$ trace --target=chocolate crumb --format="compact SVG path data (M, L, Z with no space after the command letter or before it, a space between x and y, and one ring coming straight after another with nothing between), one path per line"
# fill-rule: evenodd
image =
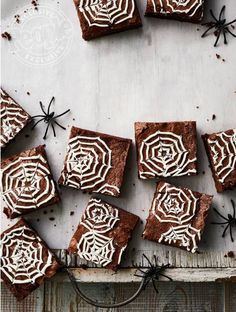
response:
M35 221L39 222L41 220L39 218Z
M229 251L227 254L228 257L233 258L235 257L233 256L235 256L233 251Z
M205 174L205 171L202 171L202 174Z
M17 23L19 24L20 22L20 14L19 16L18 14L14 16Z
M11 34L7 32L5 32L1 34L2 38L7 39L9 41L12 39Z
M220 59L222 57L218 54L216 54L217 59Z
M50 210L51 214L54 210L52 209Z
M199 109L199 106L196 106L196 109Z
M44 214L47 214L47 211L43 211Z
M31 92L27 91L27 95L30 95L30 93Z
M73 216L74 215L74 211L70 211L70 216Z
M223 62L225 62L225 59L222 59Z
M54 221L56 219L54 217L50 217L49 219L50 221Z
M212 116L212 120L215 120L216 119L216 115L214 113Z
M56 224L54 224L54 227L56 227Z
M31 136L29 134L25 134L25 138L29 138Z

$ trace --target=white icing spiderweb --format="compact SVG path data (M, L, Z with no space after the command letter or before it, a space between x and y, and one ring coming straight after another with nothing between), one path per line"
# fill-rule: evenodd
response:
M152 208L152 212L155 216L160 222L171 222L179 224L182 224L190 221L195 215L197 207L198 198L196 198L191 190L185 189L177 188L166 183L159 189L159 190L157 195L153 202Z
M190 159L189 155L189 151L184 147L182 136L171 132L156 131L145 139L143 141L140 148L140 162L144 168L140 173L140 177L144 179L148 177L162 176L163 177L188 175L196 173L196 169L189 166L196 161L196 158Z
M217 176L219 177L219 181L223 183L224 183L227 178L231 173L232 171L236 170L236 129L235 129L231 131L233 132L232 133L226 132L219 133L215 135L215 139L208 139L209 146L213 157L214 168Z
M1 170L2 176L2 188L3 198L7 205L13 212L17 213L21 213L21 210L34 209L46 203L52 199L55 195L55 186L53 181L50 177L50 172L47 167L47 163L45 159L42 155L34 155L36 156L23 157L19 157L15 160L11 162Z
M43 247L41 243L41 239L30 229L25 227L26 226L22 226L14 229L8 233L4 234L4 235L1 241L0 258L1 256L1 270L8 278L12 284L23 284L30 283L34 284L37 280L39 278L45 275L46 269L51 265L52 261L52 254L47 250L47 258L43 260L43 252L45 256L45 250L43 251Z
M104 27L108 27L113 24L118 24L123 22L133 17L135 6L134 0L80 0L78 7L80 11L90 26Z
M104 182L108 173L112 166L112 153L110 149L104 141L99 137L77 136L69 140L69 143L67 155L65 162L65 167L62 173L62 177L65 185L81 189L91 189L95 187L99 187L99 183L100 184Z
M114 208L108 204L103 202L98 199L91 199L81 220L81 225L85 226L89 231L82 235L77 245L78 253L81 258L88 260L100 265L105 266L112 262L112 258L115 251L115 248L113 242L113 238L103 235L107 232L113 229L116 223L119 219L118 214L118 209Z
M180 247L185 247L189 252L190 250L193 254L196 250L197 248L197 240L200 240L200 230L194 229L196 228L191 227L191 225L182 225L180 226L170 227L167 232L163 233L157 242L161 243L163 241L169 244L178 242Z

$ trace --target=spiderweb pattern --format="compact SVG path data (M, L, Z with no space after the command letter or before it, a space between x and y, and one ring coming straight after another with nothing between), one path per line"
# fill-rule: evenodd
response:
M159 189L159 190L157 195L153 202L152 208L152 212L155 216L160 222L170 222L174 223L181 224L188 222L193 218L196 212L198 200L194 195L192 191L188 189L183 189L177 188L166 183Z
M195 15L197 11L203 4L203 0L152 0L153 7L155 13L161 10L161 13L171 14L172 13L185 13L189 15L190 17Z
M17 104L1 89L1 107L0 116L1 124L0 145L1 147L5 146L9 141L15 137L18 132L24 127L29 118L29 115Z
M118 24L123 22L133 17L135 6L134 0L80 0L78 7L80 11L90 26L104 27L108 27L113 24Z
M140 148L140 162L144 167L143 171L140 172L140 177L144 179L148 177L163 176L161 177L176 176L189 175L192 173L196 173L196 168L190 169L189 166L190 164L196 161L196 158L190 159L189 156L189 151L184 147L182 136L171 132L156 131L145 139L143 141Z
M106 178L109 171L112 167L112 151L103 140L99 137L76 136L76 137L70 139L69 142L67 154L64 171L62 173L62 177L65 185L84 190L90 190L97 186L96 192L113 195L117 193L119 194L119 190L117 187L107 184L103 184Z
M54 197L56 192L54 182L50 177L50 172L47 166L47 162L42 155L34 155L36 156L23 157L19 157L7 165L1 170L2 176L2 192L4 201L7 203L8 208L10 208L12 212L19 213L23 210L31 209L35 209L50 201Z
M168 243L169 244L179 242L180 246L185 248L193 253L197 250L197 245L196 240L200 240L200 230L198 230L190 225L179 225L181 226L176 226L172 227L172 225L168 230L168 231L162 234L158 241L160 243L163 241Z
M232 171L236 170L236 129L233 129L232 134L231 131L230 131L219 133L215 135L215 139L208 139L210 150L213 156L213 160L215 172L218 177L220 182L224 183L226 179L231 173Z
M95 263L104 266L108 265L112 260L115 249L114 245L113 238L112 238L103 234L111 230L112 230L119 219L118 214L118 209L114 208L108 204L103 202L98 199L91 199L86 210L81 219L81 224L89 230L86 233L82 235L77 245L78 253L79 256L84 259Z
M4 234L1 241L0 253L1 261L1 266L0 270L8 277L12 284L21 284L30 283L34 284L37 280L39 278L44 275L47 269L52 263L52 255L50 251L43 250L43 246L39 237L35 235L34 231L33 231L25 226L23 226L13 229L9 232ZM43 258L43 252L45 258L45 252L47 252L47 259Z

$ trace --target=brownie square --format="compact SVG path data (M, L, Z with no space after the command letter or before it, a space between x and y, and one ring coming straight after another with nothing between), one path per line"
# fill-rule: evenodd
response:
M100 199L92 198L89 202L76 231L72 238L68 249L69 253L78 254L81 258L107 268L114 270L116 270L121 260L122 255L127 246L128 243L131 238L132 232L138 222L139 217L133 214L111 205Z
M1 110L0 117L1 123L0 144L1 148L5 147L7 144L9 142L23 129L30 120L31 118L29 114L14 100L2 89L1 90Z
M202 20L203 16L203 12L204 0L147 0L147 3L145 15L150 16L162 18L167 18L190 22L198 23Z
M236 129L231 129L226 131L210 134L206 134L202 136L204 142L212 173L214 179L217 192L223 192L224 190L231 189L236 186Z
M51 278L57 271L60 267L60 265L56 258L39 236L34 229L29 226L24 219L20 219L16 224L5 231L1 235L1 268L0 266L1 273L1 277L14 296L19 300L23 299L42 284L45 278Z
M56 185L52 177L49 165L48 164L44 145L39 146L31 149L11 157L1 162L1 171L2 195L7 207L4 208L4 213L11 219L19 216L56 203L60 200L56 187Z
M79 18L82 31L82 36L85 40L89 40L106 35L131 29L136 28L142 26L142 22L136 4L135 0L96 0L98 1L90 0L87 1L83 0L74 0L74 1Z
M197 192L194 192L187 188L180 188L162 181L157 184L156 190L143 234L143 238L163 244L181 248L193 253L197 250L199 242L201 238L201 234L204 228L209 209L212 202L212 196Z
M140 179L147 179L161 177L182 176L197 175L197 147L196 126L196 122L192 121L184 121L182 122L165 122L161 123L141 122L135 122L135 133L137 153L138 173Z
M125 167L129 149L132 141L128 139L121 138L105 134L73 127L72 127L63 170L59 179L59 184L79 189L89 193L94 192L114 196L119 196Z

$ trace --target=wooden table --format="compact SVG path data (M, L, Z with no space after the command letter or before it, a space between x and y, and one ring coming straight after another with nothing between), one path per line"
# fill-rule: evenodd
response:
M45 142L50 164L56 180L59 176L62 166L69 129L72 125L134 139L134 131L133 122L138 121L154 121L197 120L199 156L199 175L195 177L170 179L171 182L214 195L214 205L224 214L231 212L230 199L236 199L236 192L226 192L220 195L216 193L200 135L235 127L236 105L236 88L235 83L236 61L236 41L230 36L228 46L223 45L222 41L217 49L213 48L214 35L201 40L202 26L143 17L144 24L143 28L99 39L88 43L81 39L80 26L72 1L52 1L40 0L39 11L31 10L32 6L28 0L9 1L2 0L2 29L10 32L13 37L12 41L2 41L2 86L32 115L39 113L39 100L47 105L53 95L56 99L54 110L59 113L71 107L71 114L63 119L62 123L67 127L67 131L58 130L56 139L51 133L46 141L42 140L44 128L42 124L32 132L29 127L8 147L4 157ZM160 282L160 295L155 298L152 290L146 292L128 309L138 311L146 310L149 304L149 311L173 311L165 306L170 301L182 311L211 311L222 311L224 304L226 312L235 307L235 285L212 282L234 280L236 275L236 260L225 256L228 251L236 251L236 244L231 242L229 236L221 237L222 229L210 223L217 218L211 210L200 247L201 253L195 255L140 239L144 224L139 225L122 262L122 270L115 276L108 272L93 268L83 271L75 270L76 276L84 283L96 281L103 282L111 282L109 294L113 295L116 288L120 297L135 286L120 283L134 282L133 271L127 270L134 262L142 265L142 255L143 251L150 259L157 254L160 263L170 263L171 267L167 273L174 278L175 283ZM56 249L61 259L69 266L75 268L84 263L66 255L65 250L90 196L68 188L62 188L62 204L51 208L30 214L27 218L51 248ZM9 311L8 307L11 303L14 311L96 311L79 301L62 275L47 283L17 307L14 300L3 286L3 311ZM129 159L122 195L119 199L107 198L110 202L139 215L144 223L148 214L155 187L154 181L141 181L137 179L137 171L135 159L135 149L134 144ZM226 14L229 20L235 18L236 9L234 0L227 0ZM206 11L211 7L218 12L224 2L207 0ZM2 215L2 230L13 224ZM137 0L142 15L145 7L144 1ZM17 25L14 18L17 13L22 21ZM107 285L101 288L101 296ZM197 282L192 284L186 284L181 282ZM217 118L212 120L213 113Z

